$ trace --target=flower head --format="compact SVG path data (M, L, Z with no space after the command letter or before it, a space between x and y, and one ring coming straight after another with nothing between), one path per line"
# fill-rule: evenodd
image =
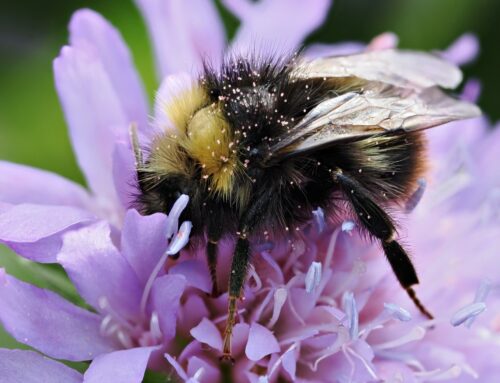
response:
M152 37L160 83L152 125L148 121L148 103L129 53L118 32L98 14L89 10L78 11L70 22L70 43L54 62L56 85L68 123L71 139L89 190L49 173L19 165L0 162L0 240L22 256L37 262L60 263L85 302L85 308L68 302L55 293L22 282L0 271L0 322L13 337L52 358L73 361L92 361L84 375L33 351L0 350L0 370L6 382L26 381L97 382L112 381L141 382L147 366L186 382L219 382L224 376L218 359L222 348L222 332L226 317L227 293L217 298L208 297L212 285L203 252L185 248L192 224L178 221L188 197L180 197L168 215L142 216L131 208L136 190L136 165L129 136L131 124L136 127L141 143L149 143L156 131L172 127L163 110L176 94L190 86L205 57L216 64L225 48L225 33L214 4L208 0L189 2L137 0ZM341 225L329 221L320 209L295 237L254 244L254 255L233 335L233 353L236 360L227 378L237 382L324 381L353 382L387 381L422 382L444 380L468 381L479 377L483 382L500 374L499 277L495 274L500 179L493 169L500 130L489 131L488 121L480 118L439 128L429 134L432 172L428 183L423 182L405 208L413 213L406 224L408 242L412 244L422 279L419 293L437 315L434 321L423 320L413 308L391 272L379 248L359 236L356 226L348 217ZM224 0L223 4L241 20L241 26L228 49L245 53L259 44L263 49L293 51L324 19L330 1ZM349 43L338 46L315 45L305 49L308 56L393 48L398 38L388 33L375 38L370 44ZM467 34L442 54L454 63L462 64L477 54L477 41ZM219 282L227 282L234 243L227 241L220 248ZM476 82L467 83L463 97L473 99L479 91ZM168 257L182 251L176 263ZM287 18L278 17L286 10Z

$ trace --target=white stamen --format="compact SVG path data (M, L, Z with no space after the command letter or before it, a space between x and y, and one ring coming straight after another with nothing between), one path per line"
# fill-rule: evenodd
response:
M262 287L262 283L261 279L257 273L254 266L251 264L250 263L248 270L248 272L249 278L253 278L255 282L255 287L252 288L253 291L259 291Z
M169 213L167 218L166 233L166 238L169 239L178 231L178 221L181 214L187 205L189 201L189 197L183 193L176 201L172 207Z
M283 306L286 301L288 295L287 290L287 289L282 287L275 290L274 295L274 300L273 313L271 318L269 321L267 327L272 328L276 323L279 318L281 311Z
M318 207L317 209L312 212L314 217L314 220L316 224L318 232L319 233L321 234L324 230L326 226L324 212L322 208Z
M374 380L379 379L376 373L367 361L358 353L354 350L352 348L348 347L347 350L348 352L359 360L360 360L363 365L368 372L372 377Z
M292 299L288 299L287 301L290 309L294 317L300 322L303 327L304 325L305 327L306 323L303 318L299 315L292 301Z
M100 324L100 331L101 335L105 336L109 335L109 327L111 324L112 320L112 316L109 314L104 317Z
M253 311L251 319L252 322L256 322L259 321L262 314L271 300L273 296L273 293L274 289L270 289L267 293L265 297L261 302L258 307L254 310ZM263 290L260 291L264 291L264 288Z
M294 350L298 345L298 343L294 343L283 353L281 355L275 362L271 368L266 376L263 376L259 377L259 383L261 378L264 378L263 382L269 382L269 378L271 378L281 364L286 354Z
M373 346L374 349L379 350L385 350L401 346L408 343L415 341L420 340L425 336L426 331L423 327L417 326L412 329L406 334L401 337L394 340L379 344Z
M485 302L488 295L491 290L492 284L492 283L489 279L485 279L481 281L481 283L476 292L475 298L474 299L474 303ZM469 329L475 320L476 316L474 316L466 320L466 325Z
M150 323L150 332L154 339L158 341L162 339L163 336L160 327L159 321L159 317L156 311L154 311L151 316Z
M385 359L389 359L399 361L416 370L423 371L425 370L424 366L422 365L420 361L416 359L413 355L406 353L402 352L398 350L387 351L377 350L376 355L380 357Z
M343 309L346 314L351 340L356 340L359 334L358 329L359 331L359 319L357 307L353 292L345 292L342 298L342 303Z
M187 381L189 379L186 373L182 367L177 361L176 358L167 353L165 353L164 356L167 360L172 366L175 370L179 376L179 377L185 381Z
M110 316L111 316L112 320L118 325L130 331L133 331L134 329L128 321L124 318L117 312L116 312L110 304L108 299L104 296L101 296L98 300L98 304L103 313L105 313ZM104 321L105 317L103 320Z
M401 307L391 303L384 303L384 307L385 311L393 317L401 321L410 321L412 318L411 314L406 310Z
M306 291L307 293L311 293L316 290L321 281L322 268L322 264L319 262L312 262L312 263L309 268L305 277L305 283Z
M355 227L356 226L354 222L349 220L347 220L342 223L342 231L348 233L350 233Z
M475 317L481 313L486 310L486 304L483 302L476 302L478 303L473 303L466 306L457 311L451 318L450 323L454 326L458 326L465 322L469 319Z
M195 373L191 379L193 379L197 382L199 381L202 376L204 372L204 368L202 367L198 369Z
M446 370L438 369L430 371L418 372L414 373L415 377L419 378L426 381L440 381L452 379L459 377L461 375L462 369L459 365L453 365Z
M134 345L130 336L125 332L120 330L120 331L117 332L117 335L118 339L122 345L126 348L133 348L134 346Z
M184 221L181 225L179 230L170 244L166 252L169 255L174 255L178 253L189 241L189 237L192 227L192 223L189 221Z
M339 233L340 233L340 229L336 229L332 235L328 246L324 262L325 269L330 267L337 241Z
M153 284L159 273L161 269L165 263L168 257L168 253L166 251L155 266L148 279L144 288L140 304L140 309L143 317L146 317L146 307L150 292Z

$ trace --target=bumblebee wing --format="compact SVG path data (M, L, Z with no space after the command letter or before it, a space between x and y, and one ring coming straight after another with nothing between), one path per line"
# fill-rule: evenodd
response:
M439 86L445 88L455 88L462 80L461 71L454 65L434 55L422 52L394 50L380 50L347 56L327 57L299 63L292 74L298 78L338 78L355 77L371 81L381 82L403 88L422 89L434 86Z
M478 107L472 104L452 98L436 87L425 89L419 92L409 89L404 89L370 82L371 88L358 93L350 92L323 102L313 109L294 127L285 135L279 138L276 143L270 147L271 156L277 158L302 153L320 148L341 140L354 140L382 133L401 131L409 132L428 128L455 120L464 119L480 115L480 111Z

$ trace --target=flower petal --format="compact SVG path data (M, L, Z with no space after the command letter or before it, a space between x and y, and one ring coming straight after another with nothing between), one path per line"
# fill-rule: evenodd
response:
M159 213L148 216L142 216L136 210L132 209L127 211L122 231L121 242L122 253L134 270L140 281L145 284L162 255L166 250L168 243L165 235L167 215Z
M197 340L202 343L204 343L217 350L222 351L222 338L220 332L217 328L213 322L206 318L203 318L201 322L195 327L190 331L191 335Z
M87 209L91 206L91 200L90 196L84 188L77 184L56 174L46 171L18 164L11 163L4 161L0 161L0 200L6 202L14 204L27 203L50 205L61 205L70 206Z
M444 58L457 65L463 65L468 63L474 60L477 56L479 52L479 43L478 39L474 34L470 33L466 33L461 36L456 40L441 54Z
M180 305L180 298L185 289L186 283L185 278L179 275L167 275L160 277L154 282L151 295L153 310L157 312L159 316L161 330L165 341L171 340L175 336L177 312Z
M101 307L101 309L106 310L105 306L110 306L112 310L130 319L136 318L139 314L139 308L142 289L138 279L126 259L121 255L112 242L110 236L110 228L108 223L101 221L89 226L66 233L63 238L63 245L58 257L58 261L64 268L79 292L89 304L96 308Z
M143 87L137 72L134 66L130 52L119 32L99 14L89 9L83 9L74 13L69 26L70 34L70 45L85 48L90 44L95 50L122 106L128 121L137 123L140 131L145 131L148 126L148 107Z
M225 34L223 25L213 1L207 0L175 1L151 0L135 0L144 16L155 48L157 67L160 79L169 74L184 71L196 71L200 69L204 58L217 63L220 59L224 50L225 42Z
M241 20L241 25L232 44L236 51L244 53L254 49L256 44L259 50L274 52L277 48L283 52L293 52L302 42L306 36L322 24L327 15L331 0L312 0L308 1L296 0L262 0L258 2L251 2L247 0L223 0L224 5Z
M83 223L88 223L94 219L91 213L77 208L66 206L55 206L27 204L13 205L3 210L0 214L0 242L5 243L19 254L29 259L40 262L55 262L55 257L61 246L61 236L64 231Z
M253 323L250 328L247 344L245 350L246 355L249 359L253 361L257 361L270 354L280 351L280 347L275 337L272 332L265 327L257 323Z
M117 142L114 147L112 159L112 171L115 189L122 206L126 209L133 207L135 203L138 190L137 185L138 185L135 159L133 151L130 145L123 142Z
M21 350L0 349L0 375L2 383L37 383L41 382L54 383L81 383L84 377L77 371L70 368L63 364L50 359L39 354L33 351Z
M105 382L122 383L140 383L143 379L151 353L157 348L153 347L144 347L117 351L100 356L93 360L84 375L83 383L101 383Z
M1 268L0 271L0 320L7 331L18 341L29 345L54 358L75 361L91 360L97 355L109 352L114 349L112 341L101 336L99 331L100 317L95 314L69 303L53 292L30 285L6 274Z
M169 274L178 274L183 275L186 279L188 285L195 287L207 293L210 293L212 288L212 283L210 278L208 269L205 263L199 260L189 260L178 263L169 269Z
M130 121L127 116L118 96L98 54L90 45L85 48L65 47L61 50L59 57L54 60L54 70L56 86L69 128L72 143L79 164L87 180L89 186L100 199L100 204L106 206L115 206L117 202L116 192L114 188L112 173L112 154L115 142L120 137L125 137Z
M192 356L188 361L187 372L188 376L195 377L198 379L192 381L193 383L198 381L203 382L217 382L221 381L221 369L214 366L208 362L196 356Z

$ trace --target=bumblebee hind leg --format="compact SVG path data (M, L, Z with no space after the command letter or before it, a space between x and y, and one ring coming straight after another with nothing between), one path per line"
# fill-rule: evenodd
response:
M394 222L388 214L381 208L376 203L372 198L367 190L356 180L352 177L343 173L339 168L333 174L334 179L339 185L345 197L349 202L356 214L360 223L369 233L380 241L385 254L398 280L420 312L428 318L433 319L432 315L425 307L417 297L415 292L412 286L419 283L416 271L407 253L404 249L395 239L396 230Z

